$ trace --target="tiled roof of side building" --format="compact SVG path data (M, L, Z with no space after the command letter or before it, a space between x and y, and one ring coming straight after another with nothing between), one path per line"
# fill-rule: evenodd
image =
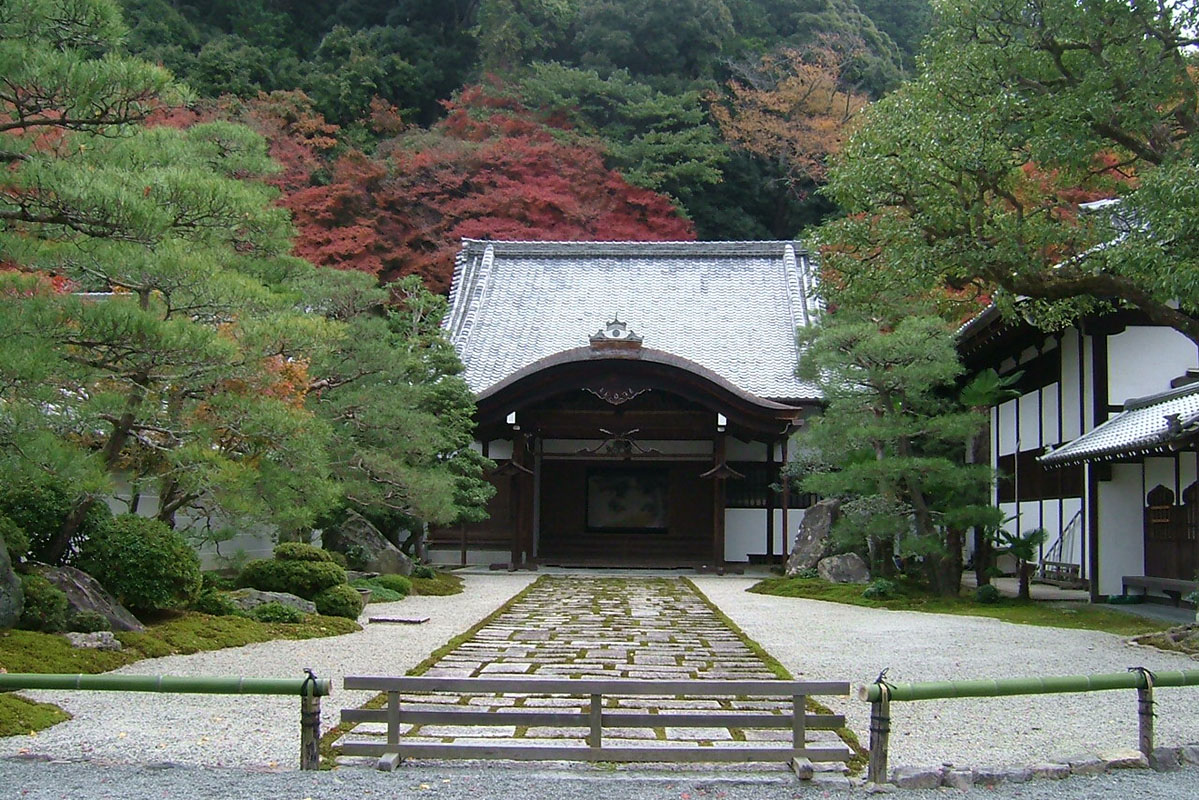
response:
M464 364L467 383L478 394L539 359L588 344L588 338L616 316L644 338L645 346L692 360L754 395L775 400L817 400L819 389L794 375L799 356L795 330L812 324L817 310L814 267L801 244L794 242L520 242L465 239L457 260L445 327Z
M1160 394L1128 401L1122 411L1082 436L1038 458L1041 463L1050 466L1060 466L1088 461L1100 461L1126 456L1144 455L1156 452L1167 452L1181 443L1199 434L1199 383L1192 383Z

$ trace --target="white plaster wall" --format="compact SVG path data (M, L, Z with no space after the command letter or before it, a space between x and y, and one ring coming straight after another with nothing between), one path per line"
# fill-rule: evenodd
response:
M511 552L507 550L495 550L467 549L467 564L471 566L485 566L498 563L508 563L511 559ZM461 550L457 548L429 548L429 561L439 565L456 566L461 564Z
M1019 421L1018 444L1019 450L1024 451L1037 449L1041 446L1039 427L1040 420L1039 397L1037 390L1023 395L1019 399Z
M501 460L506 460L512 458L513 446L511 440L492 440L488 442L488 457L492 459Z
M765 554L766 522L766 509L725 509L725 559L730 562L746 562L750 554ZM774 509L774 551L776 555L789 553L794 542L795 535L807 509L790 509L788 515L788 530L785 536L782 525L782 509Z
M1016 400L1010 400L1000 405L997 410L997 414L999 430L998 455L1008 455L1016 452Z
M1142 575L1144 571L1143 536L1143 517L1141 500L1142 471L1139 464L1112 464L1112 481L1099 481L1098 489L1099 554L1100 560L1098 592L1105 595L1120 594L1122 590L1122 575Z
M1077 329L1070 329L1064 332L1061 345L1062 351L1062 370L1061 374L1062 394L1063 441L1069 441L1083 434L1079 400L1082 389L1078 359L1080 340Z
M1184 492L1192 483L1199 479L1199 453L1184 453L1180 455L1179 463L1180 485Z
M1199 365L1199 354L1194 343L1172 328L1153 327L1129 327L1124 331L1108 338L1108 370L1109 398L1113 404L1121 404L1128 400L1168 390L1172 379Z
M1042 389L1041 416L1042 420L1044 444L1059 444L1062 440L1059 430L1058 399L1059 382L1055 382Z
M1145 477L1143 488L1146 494L1159 484L1164 486L1175 495L1175 504L1181 503L1181 499L1178 495L1187 484L1181 484L1180 490L1176 490L1175 477L1175 463L1173 458L1154 457L1145 459Z

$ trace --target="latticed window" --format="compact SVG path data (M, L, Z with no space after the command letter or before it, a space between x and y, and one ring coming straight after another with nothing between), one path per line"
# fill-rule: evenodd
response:
M731 477L726 484L726 508L756 508L765 509L772 503L774 508L782 508L782 496L779 472L780 465L760 462L730 462L729 466L745 477L739 479ZM790 494L788 507L801 509L810 507L817 499L813 494L797 492L793 489Z

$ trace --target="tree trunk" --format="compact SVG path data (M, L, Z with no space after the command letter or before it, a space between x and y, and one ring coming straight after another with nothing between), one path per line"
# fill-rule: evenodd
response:
M1027 601L1031 599L1031 583L1032 563L1021 560L1018 564L1018 574L1019 578L1018 599Z
M978 586L988 585L991 580L990 570L995 565L995 554L993 544L985 529L976 525L973 529L973 552L974 572ZM986 446L990 443L985 432L979 432L972 437L966 449L966 465L983 463L984 457L989 456Z
M60 527L40 554L40 558L49 564L58 565L63 562L70 544L77 535L91 508L96 503L96 498L87 497L79 501L67 516Z

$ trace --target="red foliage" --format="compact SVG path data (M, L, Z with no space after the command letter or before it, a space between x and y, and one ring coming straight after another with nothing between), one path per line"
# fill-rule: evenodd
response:
M546 240L623 239L646 240L693 240L693 225L679 216L667 197L629 185L620 175L606 168L597 149L560 142L549 129L510 100L476 87L464 91L457 102L448 105L449 115L429 132L386 142L375 160L355 152L342 157L335 166L332 183L287 194L283 202L293 213L299 232L295 253L320 265L363 270L388 281L409 274L420 274L432 291L446 291L461 237Z

